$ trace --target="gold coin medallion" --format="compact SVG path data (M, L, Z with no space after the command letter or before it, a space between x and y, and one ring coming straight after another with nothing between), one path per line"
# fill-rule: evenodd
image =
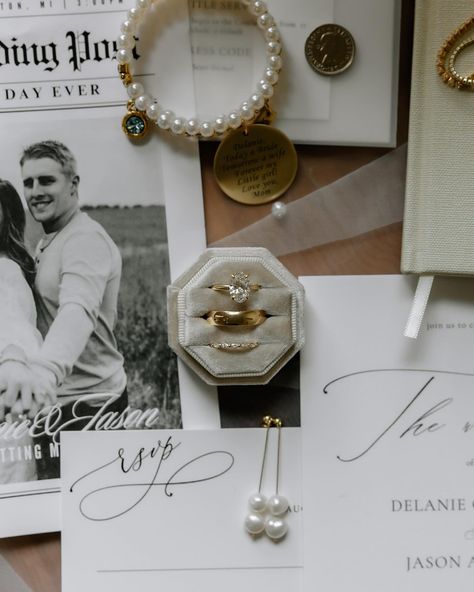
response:
M297 169L297 158L296 151L292 143L284 133L277 129L268 125L260 124L250 124L246 130L238 129L230 133L223 139L216 152L214 160L214 173L218 184L225 194L238 202L250 205L260 205L271 201L282 195L291 185L295 177Z
M342 26L334 24L326 24L316 28L308 37L305 46L305 55L308 62L312 69L321 74L326 75L336 75L348 69L353 62L355 54L355 42L350 32Z

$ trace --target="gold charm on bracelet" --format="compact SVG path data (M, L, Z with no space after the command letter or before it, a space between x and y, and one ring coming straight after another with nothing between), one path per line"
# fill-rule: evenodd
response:
M206 319L210 325L222 327L236 327L240 326L245 327L254 327L263 323L268 317L267 313L263 310L249 310L245 311L211 311L206 314Z
M143 111L140 111L134 108L133 101L129 101L127 108L128 110L122 121L122 128L128 137L135 138L140 138L144 137L148 130L149 125L148 123L148 119Z
M243 129L238 129L230 133L223 139L216 152L214 162L214 172L216 180L223 192L237 202L249 205L260 205L274 200L283 194L291 185L297 172L297 155L293 144L285 134L276 128L259 123L249 125Z

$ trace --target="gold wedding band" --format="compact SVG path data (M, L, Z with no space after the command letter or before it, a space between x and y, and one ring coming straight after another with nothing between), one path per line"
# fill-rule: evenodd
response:
M257 326L261 324L266 320L267 316L266 312L263 310L250 310L246 311L211 311L206 314L206 319L211 325L220 327L231 326L244 326L248 327L253 326Z
M258 342L234 343L220 343L212 342L208 345L215 349L226 352L237 353L250 351L254 349L258 346Z
M248 274L242 272L238 272L231 275L231 284L215 284L210 286L213 290L223 292L228 292L232 299L237 303L241 304L247 301L251 291L256 291L261 288L261 284L252 284L250 283Z

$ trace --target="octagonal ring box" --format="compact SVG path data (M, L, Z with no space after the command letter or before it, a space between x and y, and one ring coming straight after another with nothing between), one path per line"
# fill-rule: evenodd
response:
M168 287L168 337L169 345L185 363L189 366L206 382L213 385L238 384L266 384L301 348L304 342L303 315L304 289L294 276L265 248L212 248L205 251L193 266ZM209 323L205 316L211 311L243 311L248 310L265 311L265 321L256 326L216 326ZM228 289L214 290L213 285L233 285L232 274L245 273L251 286L247 300L241 304L233 300ZM244 351L232 350L233 344L256 344L254 348ZM227 350L217 349L209 344L230 344Z

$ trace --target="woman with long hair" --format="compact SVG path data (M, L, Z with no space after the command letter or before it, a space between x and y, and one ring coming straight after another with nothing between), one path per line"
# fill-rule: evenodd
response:
M29 254L24 242L25 220L25 211L21 200L16 190L8 181L0 179L0 361L7 364L10 359L17 361L21 359L25 366L25 372L29 372L28 359L34 357L43 341L36 327L36 312L32 288L35 275L34 261ZM36 476L35 460L31 450L32 444L30 435L24 435L20 438L8 437L0 430L0 447L7 449L7 453L0 458L0 483L6 483L35 480ZM3 397L0 392L0 417L5 421L21 414L27 414L24 409L5 409L2 401Z

